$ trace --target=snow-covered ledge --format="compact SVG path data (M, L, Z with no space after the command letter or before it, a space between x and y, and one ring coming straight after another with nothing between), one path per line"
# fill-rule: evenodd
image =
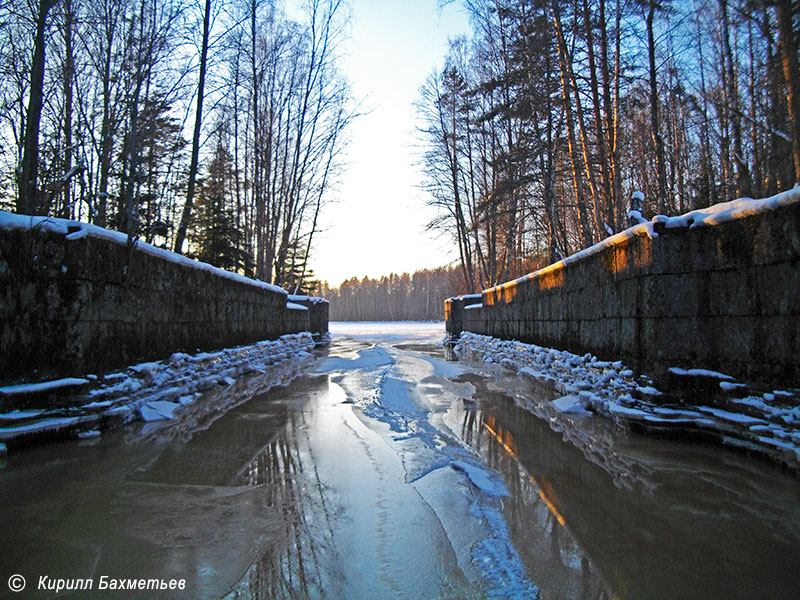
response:
M480 361L521 375L553 389L559 397L549 402L536 397L516 399L527 409L549 418L555 413L594 414L614 420L620 426L661 435L703 437L765 456L794 470L800 470L800 394L798 390L758 389L737 381L729 375L708 370L671 368L672 377L702 381L705 389L688 403L674 389L635 375L622 361L601 360L590 354L580 355L544 347L464 332L454 348L460 359ZM664 384L675 386L675 379Z
M276 385L286 385L306 368L315 344L309 332L288 334L277 339L213 352L176 353L164 360L139 363L99 377L95 375L37 383L0 387L0 456L7 446L12 448L53 439L87 439L99 436L103 431L136 421L144 421L150 424L144 433L158 427L171 427L186 419L197 419L199 414L218 412L231 407L203 397L209 391L241 384L262 392ZM40 401L48 395L62 395L60 403L68 406L48 408ZM28 397L41 400L26 408L9 410L7 404L31 403ZM225 395L232 401L242 401L250 396L239 391Z

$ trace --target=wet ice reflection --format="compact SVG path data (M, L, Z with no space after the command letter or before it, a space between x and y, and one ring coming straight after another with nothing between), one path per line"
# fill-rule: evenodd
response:
M515 544L532 579L540 586L544 598L792 598L800 581L800 485L790 474L750 456L711 446L626 435L609 424L591 418L565 425L537 417L479 378L469 378L478 390L470 401L455 404L447 416L453 428L459 426L460 437L481 453L490 466L500 471L511 491L504 512ZM619 473L625 464L630 472Z
M263 376L244 378L232 386L208 392L182 420L105 435L90 446L61 444L14 455L0 475L0 574L20 572L32 579L46 567L52 576L186 577L185 598L460 598L512 597L539 587L542 599L583 598L791 598L800 583L800 486L795 478L754 458L717 447L628 435L601 419L549 412L547 391L444 361L440 347L423 340L381 342L337 339L316 372L294 380L290 387L273 388ZM509 572L484 566L495 558L495 566L519 568L516 588L502 588L500 582ZM528 402L526 411L513 400Z

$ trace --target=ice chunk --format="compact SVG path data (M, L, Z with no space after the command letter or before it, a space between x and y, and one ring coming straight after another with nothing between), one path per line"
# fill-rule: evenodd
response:
M174 412L180 405L176 403L167 401L153 401L146 404L140 408L140 413L144 421L170 420L175 418L174 416Z
M503 483L491 477L489 473L479 466L470 464L461 460L455 460L450 463L453 469L464 472L475 487L487 494L500 497L508 496L509 492Z
M570 394L553 400L551 403L559 412L568 413L587 413L579 396L574 394Z
M27 394L36 393L83 385L89 383L88 379L78 378L65 378L56 380L37 383L15 385L0 387L0 395L6 395Z

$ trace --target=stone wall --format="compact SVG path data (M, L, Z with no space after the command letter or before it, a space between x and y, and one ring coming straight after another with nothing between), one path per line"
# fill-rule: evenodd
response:
M309 329L308 311L287 310L287 293L278 288L229 273L144 244L129 251L120 234L79 223L55 219L39 220L0 212L0 382L9 383L102 371L145 360L164 358L177 351L190 352L234 346L277 337L283 334Z
M482 291L482 304L470 307L450 301L448 328L452 335L464 330L582 353L590 352L603 358L620 359L633 368L658 375L671 366L717 370L753 381L781 381L800 387L800 187L772 199L723 205L671 219L658 218L610 238L585 251L512 282Z
M474 331L473 329L464 326L464 319L467 314L463 310L468 306L474 306L482 303L482 294L471 294L452 298L445 300L445 323L447 333L452 336L458 335L462 330Z
M298 305L303 306L308 309L308 326L305 330L310 331L316 340L319 341L325 338L329 331L328 327L329 321L329 301L325 299L317 297L302 295L289 295L289 302Z

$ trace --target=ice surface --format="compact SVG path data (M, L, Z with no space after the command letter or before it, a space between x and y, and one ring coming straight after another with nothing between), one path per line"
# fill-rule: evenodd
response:
M356 358L330 357L317 370L334 373L334 379L346 392L351 403L346 406L359 410L366 425L381 434L401 460L406 483L414 486L433 509L447 511L438 517L454 543L466 537L472 541L468 556L469 567L459 560L465 573L476 571L485 583L488 597L536 598L536 588L527 578L503 520L500 499L509 494L500 474L485 466L473 450L451 435L438 414L430 410L434 405L439 410L457 400L472 386L446 381L442 373L461 374L464 367L451 368L441 360L409 353L386 345L396 339L410 339L404 332L388 331L383 339L371 348L359 350ZM440 501L441 490L433 483L441 480L459 482L459 476L469 494L469 520L459 517L457 526L450 513L453 507ZM409 328L412 341L422 330L424 336L432 332L441 340L441 329L415 326L376 324L369 327L358 326L356 335L377 335L385 327ZM462 551L454 546L457 556Z
M392 364L392 360L387 351L382 348L378 347L367 350L358 350L358 358L353 359L338 357L331 357L324 360L316 369L317 372L330 372L343 369L356 369L381 366Z

